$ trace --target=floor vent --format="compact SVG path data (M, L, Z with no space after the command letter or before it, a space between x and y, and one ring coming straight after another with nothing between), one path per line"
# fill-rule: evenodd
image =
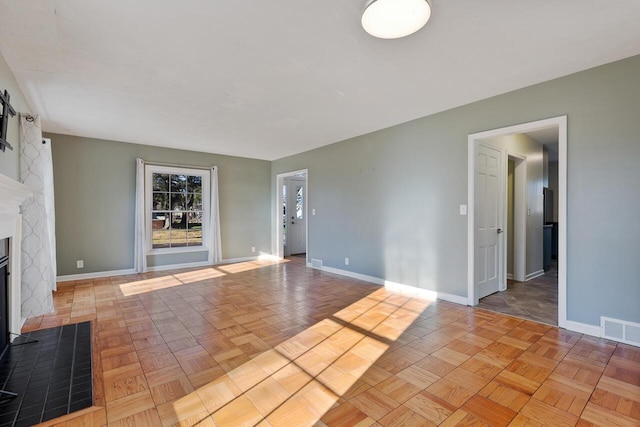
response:
M602 337L608 339L640 347L640 324L621 320L604 317L601 318Z
M322 265L322 260L314 259L313 260L312 258L311 263L312 268L321 269L322 269L323 263Z

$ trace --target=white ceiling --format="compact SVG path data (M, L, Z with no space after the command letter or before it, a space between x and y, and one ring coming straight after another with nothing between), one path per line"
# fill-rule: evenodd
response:
M0 0L0 48L33 109L42 116L45 131L271 160L322 146L488 97L640 53L640 0L561 0L523 1L505 0L433 0L432 20L418 33L400 40L379 40L365 34L359 23L365 0L236 0L232 1L210 0L38 0L22 1Z

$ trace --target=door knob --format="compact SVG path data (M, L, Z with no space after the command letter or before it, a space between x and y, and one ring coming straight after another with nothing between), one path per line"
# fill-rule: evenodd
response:
M503 233L503 230L499 228L498 227L497 232L498 234Z

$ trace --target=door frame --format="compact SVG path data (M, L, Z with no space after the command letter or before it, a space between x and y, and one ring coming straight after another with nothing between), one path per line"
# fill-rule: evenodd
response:
M526 221L527 191L527 158L518 154L512 153L507 150L505 158L505 167L508 171L508 160L514 160L514 218L513 231L514 229L513 279L517 281L525 281L526 273ZM507 274L505 261L505 269L504 273L505 281L501 286L501 290L506 290L506 280ZM508 201L508 187L505 182L505 201ZM507 211L505 208L503 223L507 225ZM505 240L509 238L508 233L508 227L505 226ZM504 248L508 248L508 243L506 243Z
M474 306L478 304L477 293L475 287L475 269L474 246L475 242L474 217L475 165L475 147L478 142L488 138L519 133L524 133L546 128L557 127L558 131L558 149L559 153L558 172L559 189L558 200L558 326L566 329L567 319L567 232L567 115L555 117L481 132L468 135L468 218L467 222L468 234L468 246L467 250L468 262L468 305Z
M275 239L276 244L275 249L275 256L281 259L284 259L284 244L282 234L282 187L284 183L284 178L291 177L305 173L305 184L306 193L304 197L305 201L304 206L304 214L306 219L305 224L305 244L306 260L308 263L309 255L309 218L308 214L309 194L309 176L308 169L302 169L288 172L280 173L276 175L276 197L274 213Z

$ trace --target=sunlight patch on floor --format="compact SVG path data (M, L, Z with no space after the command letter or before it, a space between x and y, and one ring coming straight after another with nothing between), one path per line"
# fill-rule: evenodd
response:
M195 270L191 270L178 273L168 273L164 275L147 279L131 282L121 283L118 285L121 292L121 296L131 296L163 289L202 281L227 276L225 275L240 273L281 263L290 262L287 260L280 260L271 257L266 259L259 259L255 261L244 262L226 265L221 265Z
M332 318L324 319L293 337L186 396L173 402L173 421L193 420L198 414L184 410L197 394L206 409L206 414L200 412L201 420L209 417L219 425L255 425L266 419L272 426L313 425L354 385L432 302L403 296L384 289L380 289L337 313Z

